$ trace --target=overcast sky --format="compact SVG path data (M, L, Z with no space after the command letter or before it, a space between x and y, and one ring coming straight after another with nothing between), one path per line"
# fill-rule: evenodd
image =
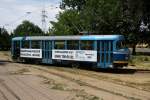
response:
M45 5L45 11L46 9L48 18L46 19L47 23L47 27L50 26L49 23L49 21L56 21L56 14L58 14L60 10L59 7L58 9L61 0L0 0L0 27L2 27L4 26L9 32L16 28L17 25L22 24L20 23L24 20L29 20L35 24L41 27L42 26L41 17L41 12ZM31 12L31 14L27 14L27 12Z

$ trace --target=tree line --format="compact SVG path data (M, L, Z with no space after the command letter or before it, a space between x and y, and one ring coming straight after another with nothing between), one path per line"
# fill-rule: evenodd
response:
M62 0L60 4L60 8L63 10L56 16L57 22L53 21L49 22L53 25L52 26L46 34L36 25L28 21L23 21L23 23L18 26L13 32L12 38L14 36L21 36L42 35L79 35L80 33L95 34L121 34L125 36L126 38L127 43L133 48L133 54L135 54L135 48L138 43L146 43L150 45L150 1L148 0Z
M0 28L0 50L9 50L11 46L11 34L10 36L5 28Z
M56 34L61 35L62 33L66 35L71 35L69 34L75 35L80 34L78 33L84 31L91 32L97 34L121 34L125 36L126 38L127 43L133 48L133 54L136 54L135 49L137 44L140 43L145 43L150 44L150 1L148 0L62 0L60 7L60 8L64 10L57 17L58 22L50 22L53 26L51 30L51 34Z
M11 33L9 34L7 30L4 28L0 28L0 50L10 50L11 46L11 40L13 37L26 36L40 36L44 34L44 33L40 28L40 27L29 21L26 20L21 23L23 24L18 25L15 30Z

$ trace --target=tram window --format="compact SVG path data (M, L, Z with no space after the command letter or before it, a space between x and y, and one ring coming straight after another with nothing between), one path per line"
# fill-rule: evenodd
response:
M75 50L79 49L79 41L73 41L69 40L71 41L67 41L67 49L71 50Z
M65 41L55 41L55 49L64 49L65 45Z
M104 45L105 41L102 41L101 44L101 51L104 51L105 50L105 46Z
M113 41L111 41L110 44L111 46L110 51L113 51Z
M125 41L118 41L116 45L117 50L118 49L122 49L127 47L126 46Z
M105 46L105 51L109 51L109 41L107 41L106 40L105 44L104 48Z
M32 46L30 46L34 49L38 48L36 49L40 48L40 41L32 41L31 44L32 42Z
M94 41L81 41L81 42L80 46L81 44L81 50L93 50L93 47Z
M97 41L97 51L100 51L100 41Z
M113 51L113 42L112 41L108 41L105 43L106 51Z
M29 48L29 41L23 41L22 44L22 48Z

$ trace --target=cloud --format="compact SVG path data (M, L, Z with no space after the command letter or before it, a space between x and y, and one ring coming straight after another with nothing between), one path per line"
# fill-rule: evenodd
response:
M1 0L0 7L0 27L5 26L6 29L8 29L8 31L13 31L16 27L18 25L24 20L29 20L37 25L41 27L41 14L43 7L45 7L46 13L48 17L46 19L47 29L48 27L49 21L56 20L55 16L61 11L59 8L55 8L59 6L59 4L60 0L45 0L43 3L43 0ZM32 12L29 14L27 14L27 12Z

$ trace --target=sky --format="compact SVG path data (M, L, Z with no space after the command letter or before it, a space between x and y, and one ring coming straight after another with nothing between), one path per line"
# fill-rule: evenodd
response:
M56 16L61 10L59 9L59 5L61 1L62 0L0 0L0 27L4 27L5 28L10 32L12 32L18 25L22 23L23 20L28 20L32 22L42 28L42 19L41 17L42 13L42 9L44 9L45 7L47 17L46 20L46 29L48 29L48 27L51 27L50 23L48 22L52 21L56 21ZM27 13L27 12L31 12L32 13Z

